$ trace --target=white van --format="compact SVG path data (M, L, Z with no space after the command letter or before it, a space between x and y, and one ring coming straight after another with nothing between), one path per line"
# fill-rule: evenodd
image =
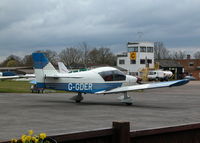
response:
M172 77L173 73L170 71L155 70L151 70L153 71L149 71L148 76L147 76L149 81L156 80L164 81L164 80L168 81L167 80Z

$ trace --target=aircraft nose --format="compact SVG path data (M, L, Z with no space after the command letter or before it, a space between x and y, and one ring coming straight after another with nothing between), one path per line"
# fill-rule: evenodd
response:
M129 75L126 75L127 81L130 83L136 83L137 82L137 78L133 76Z

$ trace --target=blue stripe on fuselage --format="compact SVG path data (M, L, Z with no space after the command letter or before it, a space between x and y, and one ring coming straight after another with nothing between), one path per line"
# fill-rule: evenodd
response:
M59 90L69 91L76 92L89 93L93 93L101 91L106 91L119 87L123 86L122 85L122 83L37 83L37 87L39 88L43 88Z

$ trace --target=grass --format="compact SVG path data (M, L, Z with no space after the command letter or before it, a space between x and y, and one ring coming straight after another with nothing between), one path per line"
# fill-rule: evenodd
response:
M29 82L25 81L19 81L5 80L1 80L0 83L0 93L30 93L30 88L31 84Z
M5 80L0 80L0 93L29 93L31 92L30 88L32 84L29 83L29 81L21 81ZM49 92L64 93L66 93L66 91L51 90L49 89L44 91Z

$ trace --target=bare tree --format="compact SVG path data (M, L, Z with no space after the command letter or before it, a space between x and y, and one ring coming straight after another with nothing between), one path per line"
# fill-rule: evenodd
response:
M166 49L163 43L164 42L155 42L154 45L154 53L155 59L161 60L159 59L170 59L170 51Z
M194 53L194 58L196 59L200 59L200 51L196 51L198 52Z
M22 60L22 64L25 66L33 66L33 64L32 55L25 55L23 59Z
M171 55L172 59L185 59L186 57L187 56L185 51L175 51L177 52L173 52Z
M105 64L113 66L116 65L116 56L111 52L109 48L102 47L99 49L95 48L89 52L89 60L91 64Z
M80 48L79 51L82 51L82 55L81 59L83 64L84 64L85 67L87 67L89 61L88 57L89 51L89 47L87 43L86 42L82 42L79 47Z
M98 55L99 57L99 52L97 48L95 48L91 50L88 55L89 61L90 64L94 64L99 62Z
M21 58L15 55L11 55L7 57L1 64L1 66L6 67L8 67L13 66L11 67L21 66L22 65L21 60Z
M83 56L83 52L77 48L70 47L72 48L67 48L61 51L61 53L59 55L61 61L66 65L70 67L73 66L73 67L79 65L80 65L82 56Z

